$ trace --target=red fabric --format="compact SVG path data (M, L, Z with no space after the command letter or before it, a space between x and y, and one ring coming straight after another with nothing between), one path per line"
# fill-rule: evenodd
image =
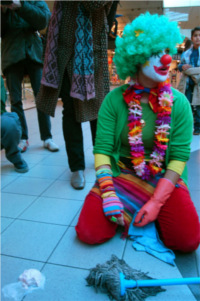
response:
M200 240L200 228L198 216L188 191L185 187L174 188L174 191L161 210L157 220L159 235L162 240L167 247L173 250L178 250L184 252L189 252L194 251L198 247ZM89 244L97 244L102 243L113 237L116 232L117 224L109 221L105 218L102 207L102 199L97 195L92 192L90 192L87 196L76 227L77 234L80 240Z
M159 231L160 237L166 246L171 249L180 251L185 252L191 252L195 250L199 246L200 240L200 229L199 218L193 203L190 197L188 189L183 187L179 188L175 188L171 196L162 208L158 217Z
M102 201L101 197L97 195L90 191L86 197L78 222L75 228L79 239L84 242L90 244L99 244L104 242L108 240L114 236L118 225L108 220L104 215L102 205Z

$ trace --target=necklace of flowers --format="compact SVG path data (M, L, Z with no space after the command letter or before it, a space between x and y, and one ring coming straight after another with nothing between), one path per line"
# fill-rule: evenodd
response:
M168 79L166 81L158 85L157 89L151 89L149 96L149 103L153 111L157 113L156 128L154 139L154 145L153 150L150 156L151 160L145 163L145 152L143 143L142 138L142 129L143 125L142 114L142 108L140 102L142 95L137 93L139 88L140 92L147 89L140 85L136 82L127 89L123 95L125 101L128 105L129 111L128 122L129 131L128 138L131 150L131 161L136 175L140 177L144 180L149 180L151 175L155 176L158 173L162 171L162 163L164 160L167 147L167 143L169 140L168 135L169 133L171 117L170 118L173 101L173 98L170 84Z

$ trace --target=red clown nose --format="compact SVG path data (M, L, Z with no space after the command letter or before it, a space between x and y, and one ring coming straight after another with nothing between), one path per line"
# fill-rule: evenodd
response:
M162 56L160 60L163 65L167 65L171 63L172 59L172 57L168 54L166 54Z

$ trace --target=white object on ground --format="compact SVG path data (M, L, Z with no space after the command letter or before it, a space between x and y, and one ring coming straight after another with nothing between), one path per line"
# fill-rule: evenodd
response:
M2 288L2 292L5 298L8 298L13 301L21 301L22 298L26 295L32 292L33 290L42 289L44 288L45 281L45 277L39 270L33 269L28 269L30 270L26 270L19 276L18 280L20 281L13 283L9 284L5 286Z

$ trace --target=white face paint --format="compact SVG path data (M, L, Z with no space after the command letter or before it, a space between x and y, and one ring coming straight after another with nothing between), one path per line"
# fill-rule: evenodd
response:
M161 62L161 57L167 53L164 51L161 52L155 55L152 55L147 62L143 65L141 69L143 74L147 77L151 79L156 82L164 82L168 77L168 75L170 64L164 65Z

